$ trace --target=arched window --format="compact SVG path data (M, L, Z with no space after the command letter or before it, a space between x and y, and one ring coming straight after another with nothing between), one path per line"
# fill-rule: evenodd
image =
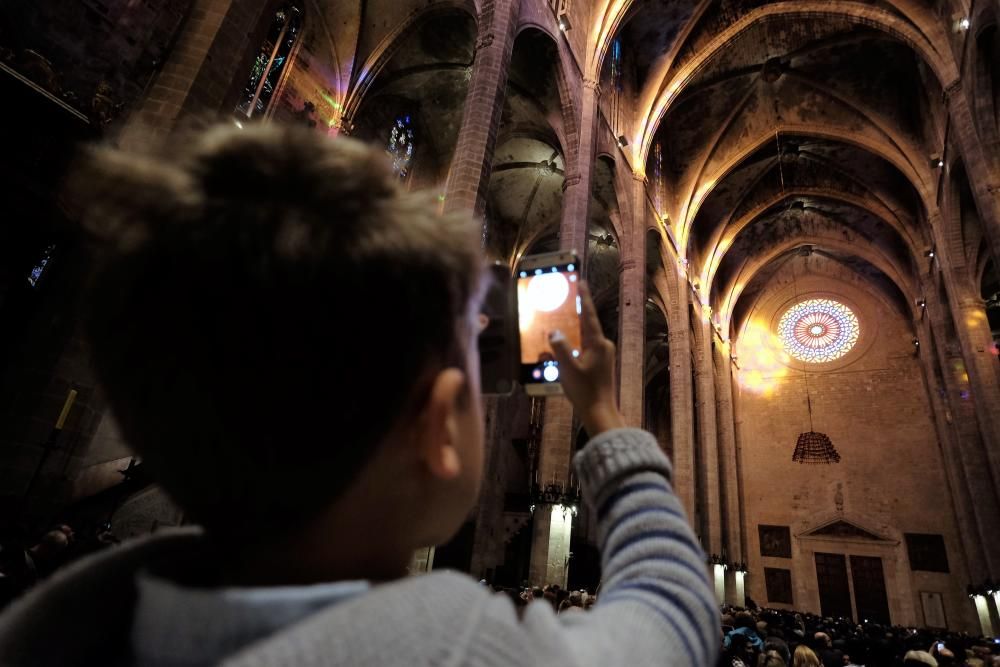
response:
M302 18L301 10L294 4L289 3L284 5L276 12L266 37L258 52L235 112L250 118L264 114L269 106L275 91L285 70L301 30Z
M388 142L387 151L392 160L393 168L396 174L403 180L407 176L413 158L415 147L411 115L407 114L398 117L392 127Z

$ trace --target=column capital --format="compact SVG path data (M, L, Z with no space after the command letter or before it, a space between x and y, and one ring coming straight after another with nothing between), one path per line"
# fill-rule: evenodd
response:
M578 185L582 182L582 175L579 173L575 173L571 174L567 174L565 178L564 182L562 186L563 191L565 191L571 187Z
M959 77L954 80L944 87L944 96L947 102L951 102L953 96L961 90L962 84L962 79Z
M600 96L602 92L599 80L588 77L583 78L583 84L585 88L594 92L596 96Z
M479 37L476 42L475 49L477 52L483 49L488 48L493 45L495 37L493 31Z

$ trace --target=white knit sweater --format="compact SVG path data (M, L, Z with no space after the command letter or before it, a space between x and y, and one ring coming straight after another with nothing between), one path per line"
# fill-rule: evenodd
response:
M582 666L715 665L718 649L718 613L704 558L669 482L670 466L652 436L640 430L623 429L602 434L588 444L575 460L586 501L596 510L604 579L598 603L588 612L556 616L547 605L531 604L520 620L508 598L492 595L466 575L444 572L389 583L316 612L244 647L224 660L225 667L351 665L503 666L510 665ZM0 619L0 665L130 665L129 640L135 606L135 574L153 560L191 558L204 544L199 532L185 531L144 540L75 564L10 608Z

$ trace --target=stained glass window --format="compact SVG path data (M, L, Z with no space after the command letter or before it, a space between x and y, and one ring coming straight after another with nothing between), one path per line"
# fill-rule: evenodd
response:
M611 53L611 74L613 90L617 92L621 92L623 88L622 50L621 42L618 38L612 42Z
M302 17L300 9L292 4L286 4L276 12L268 33L253 63L249 77L241 96L241 100L236 109L237 113L250 117L264 113L267 109L287 64L301 29Z
M409 172L409 168L412 162L415 148L414 139L414 133L412 125L412 119L410 115L404 115L397 118L391 130L388 143L387 151L392 160L394 172L401 178L405 178Z
M857 343L860 332L859 322L853 311L842 303L828 299L809 299L789 308L781 317L778 326L778 335L787 353L799 361L814 363L821 363L835 360L847 354Z
M37 287L43 276L47 267L50 262L56 245L49 245L45 250L35 265L31 270L27 278L28 282L31 287Z
M665 184L663 174L663 157L661 144L658 142L654 144L653 169L654 205L658 215L664 214L664 206Z

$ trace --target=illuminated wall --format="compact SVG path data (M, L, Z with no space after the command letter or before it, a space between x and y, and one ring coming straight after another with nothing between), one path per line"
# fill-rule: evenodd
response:
M922 368L914 349L912 324L882 293L831 262L815 256L808 260L814 273L792 285L787 276L777 276L763 292L734 345L739 367L737 391L747 544L748 594L760 604L769 603L764 580L764 567L791 570L793 604L776 606L820 612L815 552L881 557L893 623L922 625L924 621L920 591L943 593L949 626L972 629L974 612L961 592L968 582ZM836 299L856 312L861 333L850 351L840 359L822 364L803 364L789 357L776 334L781 316L795 302L818 297ZM829 435L842 461L836 464L804 465L791 461L799 434L810 429L803 370L807 367L815 430ZM903 533L943 534L951 574L911 570ZM792 545L791 558L761 556L757 525L789 526ZM872 540L862 534L834 536L809 534L839 520L881 539Z

